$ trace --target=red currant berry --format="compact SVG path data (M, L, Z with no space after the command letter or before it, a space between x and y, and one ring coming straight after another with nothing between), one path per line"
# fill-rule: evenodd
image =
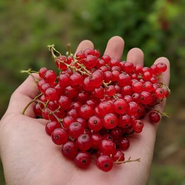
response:
M97 149L98 149L100 145L102 140L102 136L98 133L93 133L91 136L92 144L92 148Z
M66 158L71 159L75 159L76 156L78 151L75 143L71 141L69 141L65 143L62 147L62 153Z
M97 160L96 164L99 169L105 172L107 172L111 170L113 166L113 161L109 156L105 155L100 155Z
M44 78L44 76L48 69L46 67L42 67L39 71L39 76L42 78Z
M74 122L70 124L68 130L69 135L73 138L75 139L78 138L82 133L83 135L84 129L84 128L82 124L78 122Z
M116 143L115 145L114 141L105 139L103 139L101 143L99 148L100 152L101 152L106 155L112 155L110 154L114 155L116 152Z
M151 111L148 116L149 117L149 121L152 123L158 123L160 120L160 116L158 112L152 111Z
M125 155L124 154L121 150L117 150L116 154L114 155L112 159L113 159L114 163L118 164L122 164L122 163L125 159Z
M68 97L64 96L60 96L59 100L58 101L59 106L64 110L70 109L69 108L71 104L71 101Z
M124 151L128 149L130 145L130 142L128 138L124 137L119 141L119 144L118 145L120 150L124 150Z
M85 169L90 165L91 161L91 157L89 153L85 152L79 152L76 157L75 159L75 163L77 167Z
M66 143L68 140L68 134L64 129L60 128L56 128L52 133L52 136L51 134L53 142L57 145L61 145Z
M118 114L124 114L126 111L128 107L128 106L127 102L123 99L119 99L115 101L114 100L113 106L114 104L114 112Z
M156 69L158 73L161 73L166 71L167 69L167 65L164 63L159 63L157 64L156 65Z
M91 116L88 121L88 126L91 130L95 131L99 131L103 126L101 119L97 116Z
M86 151L91 148L92 144L91 138L89 134L84 134L80 135L77 139L76 144L78 148L82 151Z
M92 107L86 104L85 104L83 105L82 105L79 111L80 116L85 119L87 119L91 117L93 115L94 111Z
M105 115L103 119L103 126L107 129L111 129L115 128L118 124L118 120L116 115L112 113L109 113Z
M57 128L60 128L61 126L59 122L55 121L51 121L47 123L45 129L47 134L50 135L51 135L53 131Z
M144 125L143 121L139 120L134 120L133 125L133 130L137 133L143 132L142 131L142 130L144 126Z

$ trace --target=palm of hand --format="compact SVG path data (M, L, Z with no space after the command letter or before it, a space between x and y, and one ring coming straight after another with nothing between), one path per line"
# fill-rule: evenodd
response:
M12 99L13 103L10 103L10 107L1 122L0 126L0 143L1 155L5 172L5 176L8 184L50 184L54 185L63 184L81 184L79 185L92 184L102 185L107 184L125 184L134 185L136 184L141 185L146 184L152 159L155 140L156 127L147 122L147 118L145 118L145 126L142 134L137 135L130 139L131 141L131 145L127 153L125 151L126 158L131 156L132 159L141 158L141 162L136 162L120 165L116 165L110 173L105 173L97 169L93 163L88 170L83 170L79 169L70 161L65 159L60 152L61 148L53 144L49 136L46 135L44 130L45 120L32 118L33 114L32 107L28 109L27 113L30 117L11 112L12 109L17 109L16 111L20 112L31 97L36 91L24 97L23 102L18 104L18 100L23 93L24 87L20 87L16 96L16 92ZM118 37L114 37L109 41L105 53L115 56L119 56L121 59L123 47L123 41ZM134 50L126 57L134 62L134 57L142 62L142 52L137 49ZM81 50L93 46L90 42L85 41L80 44L77 50ZM22 86L26 85L31 91L33 81L30 77ZM168 84L169 74L166 72L167 79L164 83ZM157 60L161 60L168 63L164 57ZM157 109L162 109L164 105L160 105ZM30 83L29 87L28 87L28 83Z

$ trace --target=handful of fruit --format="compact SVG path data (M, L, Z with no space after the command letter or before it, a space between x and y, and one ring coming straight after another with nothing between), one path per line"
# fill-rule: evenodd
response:
M130 135L141 133L144 126L143 119L149 111L148 118L152 124L160 122L160 112L154 109L155 105L161 103L163 99L168 97L169 92L169 88L160 82L161 73L165 72L167 68L166 64L162 63L154 64L150 68L139 65L134 65L128 61L120 61L107 55L100 57L100 52L94 49L88 49L78 52L75 56L68 52L66 56L60 54L54 47L54 45L50 45L49 48L53 56L59 70L58 74L52 70L43 67L38 71L40 79L36 81L40 94L34 98L32 102L36 102L34 109L36 116L49 120L45 128L48 135L50 135L53 142L57 145L61 145L61 153L67 158L74 161L77 166L81 168L87 168L94 158L97 166L100 170L107 172L111 170L114 164L120 164L133 161L140 161L140 159L133 160L129 159L125 161L124 151L128 149L130 145L129 138ZM27 110L25 108L23 113Z

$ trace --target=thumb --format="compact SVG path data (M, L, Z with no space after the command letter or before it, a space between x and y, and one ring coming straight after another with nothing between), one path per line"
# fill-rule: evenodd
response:
M27 105L39 94L39 91L35 82L35 79L37 79L40 77L36 74L32 74L15 90L11 97L9 105L7 112L10 113L18 114L22 114L22 112L26 106ZM25 115L32 117L36 116L35 115L33 109L34 104L30 104L30 105L27 109L25 113Z

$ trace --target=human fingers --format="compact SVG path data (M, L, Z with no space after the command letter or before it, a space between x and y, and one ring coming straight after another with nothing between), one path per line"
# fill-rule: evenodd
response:
M139 64L143 65L144 59L144 54L141 49L137 48L132 48L132 49L128 51L130 52L128 52L126 61L131 62L135 65L138 64Z
M89 40L83 40L78 46L76 50L75 54L80 51L82 51L88 48L89 48L93 49L94 47L93 43Z
M38 79L39 78L37 74L32 74L15 90L11 97L9 105L8 110L7 112L12 113L21 114L24 109L29 103L30 102L38 95L39 91L36 84L34 79ZM30 105L27 109L25 113L25 115L32 117L36 116L35 115L33 109L33 104L30 104Z
M108 42L105 50L104 55L108 55L112 58L117 58L115 59L121 60L124 48L125 43L123 39L122 38L118 36L115 36L111 38Z

